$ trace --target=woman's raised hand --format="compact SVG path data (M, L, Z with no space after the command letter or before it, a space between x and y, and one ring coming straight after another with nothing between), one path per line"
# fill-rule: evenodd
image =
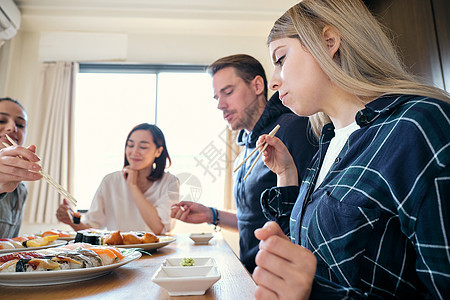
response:
M126 182L126 183L129 188L133 187L137 187L138 171L134 169L133 169L129 166L127 166L123 168L122 173Z
M278 175L278 186L298 185L298 175L296 166L292 157L287 148L284 144L279 138L275 137L271 137L267 135L263 135L258 138L257 144L267 143L268 145L262 154L262 158L265 165L275 173Z
M27 148L20 146L13 146L0 149L0 193L7 192L13 192L21 181L33 181L41 179L43 177L37 172L42 168L37 162L41 159L35 154L36 148L33 144Z

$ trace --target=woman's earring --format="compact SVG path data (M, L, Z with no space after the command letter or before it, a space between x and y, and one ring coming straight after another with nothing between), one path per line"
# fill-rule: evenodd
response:
M154 161L152 168L153 166L153 170L156 169L156 163Z

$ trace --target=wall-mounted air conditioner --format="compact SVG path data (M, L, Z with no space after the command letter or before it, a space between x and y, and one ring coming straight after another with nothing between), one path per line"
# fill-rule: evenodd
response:
M20 11L16 5L12 0L0 0L0 39L6 40L11 38L16 35L21 23L21 18Z

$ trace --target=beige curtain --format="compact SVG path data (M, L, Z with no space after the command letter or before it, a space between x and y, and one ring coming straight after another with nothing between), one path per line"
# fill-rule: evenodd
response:
M70 161L70 149L71 117L74 88L74 78L78 71L78 64L69 62L54 62L42 64L36 97L38 113L32 114L39 120L33 120L34 130L40 135L36 138L37 154L40 156L43 169L49 173L51 177L71 192L69 183ZM57 221L55 214L57 208L62 199L55 189L43 180L28 184L29 193L23 221L31 223L56 223ZM36 131L35 127L39 128L40 132Z
M227 127L226 142L226 158L225 183L224 190L225 188L224 197L224 208L228 210L236 210L236 207L233 192L234 181L233 176L233 172L234 162L242 148L236 144L237 135L239 131L232 131Z

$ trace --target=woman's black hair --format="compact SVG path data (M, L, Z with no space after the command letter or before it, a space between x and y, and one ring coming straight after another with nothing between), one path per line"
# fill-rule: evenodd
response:
M25 111L25 108L16 100L9 97L1 97L0 100L0 102L4 101L8 101L12 102L16 104L24 111Z
M164 148L160 156L156 158L154 162L156 165L156 167L152 169L151 173L146 177L150 181L156 181L160 179L163 175L166 167L166 163L168 162L167 167L170 167L171 161L166 145L165 138L163 132L156 125L145 123L141 123L143 124L136 125L129 133L127 137L125 145L125 149L126 149L128 141L132 133L138 130L145 130L149 131L152 135L153 141L157 148L162 147ZM125 151L124 167L129 165L127 158Z

